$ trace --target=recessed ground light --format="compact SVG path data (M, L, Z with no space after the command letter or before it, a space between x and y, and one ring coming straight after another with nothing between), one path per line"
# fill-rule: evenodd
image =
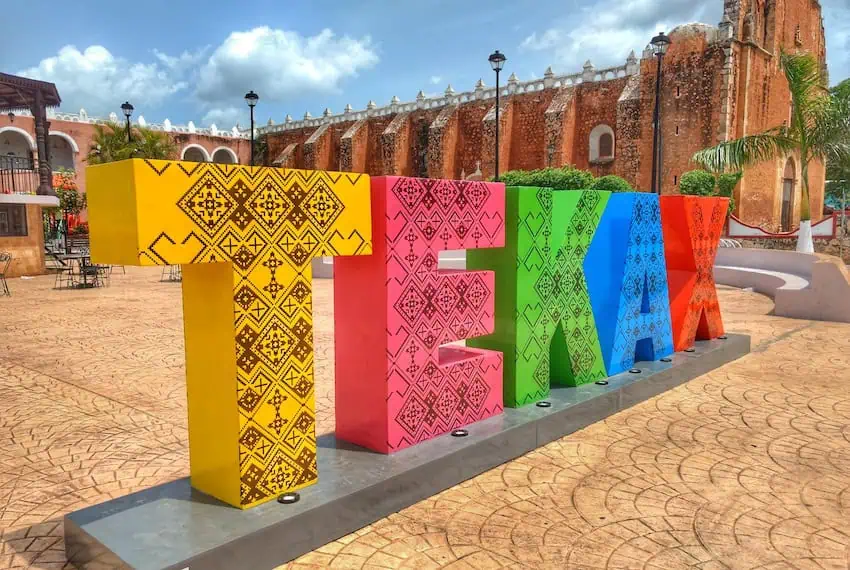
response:
M672 358L669 357L665 357L660 359L661 362L668 363L672 362Z
M456 429L451 432L452 437L465 437L469 435L469 434L468 430L464 429Z
M728 339L728 336L724 335L722 335L717 338L720 340L724 340Z
M629 370L629 373L634 374L639 374L642 372L641 369L633 368Z
M602 380L594 382L596 385L605 386L609 384L610 383L606 380Z
M540 401L536 403L536 406L542 408L550 408L552 404L550 402L546 401Z
M684 352L689 353L693 353L697 350L696 349L692 347L684 349Z
M277 501L282 504L292 504L297 503L300 499L300 494L296 492L291 493L286 493L278 497Z

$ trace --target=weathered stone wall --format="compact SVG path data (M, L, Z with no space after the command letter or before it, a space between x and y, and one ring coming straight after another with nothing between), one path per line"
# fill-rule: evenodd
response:
M12 278L24 275L39 275L45 272L44 244L41 206L29 204L26 206L27 228L28 236L16 237L0 237L0 250L11 254L13 258L7 277ZM14 286L10 284L10 288Z
M661 117L661 129L663 154L660 176L662 194L678 194L678 182L683 173L696 168L690 160L694 153L717 142L713 110L719 106L720 79L723 62L723 51L717 43L711 41L716 30L707 26L695 24L677 28L671 34L672 45L663 59ZM657 62L654 58L641 60L640 106L639 117L641 136L637 144L639 163L637 188L650 191L652 175L653 121L656 87Z
M813 240L815 252L827 254L838 257L842 257L844 262L850 264L850 236L844 235L844 236L828 239L817 239ZM751 239L737 240L744 248L783 250L792 251L796 249L796 238L784 238L782 239Z
M736 38L741 42L738 46L737 99L738 105L734 136L757 133L790 121L791 99L783 73L779 65L779 55L782 48L788 51L804 50L815 55L825 64L825 45L820 6L817 0L737 0L734 7L740 15ZM739 215L749 223L762 226L768 229L778 229L781 213L782 187L785 159L758 165L745 171L745 175L740 185ZM811 189L810 202L813 219L818 219L823 209L823 184L825 172L822 164L812 164L809 171ZM801 181L800 161L795 157L795 180L794 219L799 220Z
M572 149L573 163L579 168L589 170L598 176L610 174L618 174L619 170L616 161L616 137L618 114L617 102L624 91L628 78L614 80L598 83L590 83L579 85L576 102L578 120L576 121L572 137ZM608 125L615 133L615 162L604 162L598 161L594 164L590 164L590 134L593 129L600 124Z
M681 175L697 167L689 160L696 151L716 143L776 126L788 118L790 95L778 64L779 45L810 50L826 61L820 7L816 0L724 0L725 17L718 27L696 24L682 25L671 32L672 45L663 60L662 115L663 160L660 174L663 194L677 193ZM599 176L611 173L622 176L638 189L648 191L651 187L656 58L645 52L639 63L631 57L626 70L639 66L639 75L597 77L595 69L587 66L580 82L556 86L551 71L542 87L502 97L500 112L500 142L498 151L501 171L573 164ZM391 174L454 177L473 172L480 160L483 176L492 177L495 164L495 100L476 97L444 107L408 111L399 116L391 114L365 118L367 136L356 136L339 151L339 138L354 122L334 123L312 144L304 144L321 126L269 134L270 155L284 158L279 164L304 168L314 164L338 168L339 158L346 165L362 165L358 152L365 152L365 171L371 175ZM779 226L784 159L749 167L736 190L737 214L743 221L773 230ZM590 165L590 133L599 123L609 125L615 132L615 160ZM823 204L824 167L814 163L810 170L812 216L818 220ZM772 3L771 33L764 37L756 12L767 4ZM508 80L508 89L516 91L517 79ZM800 169L797 164L797 190L798 197ZM769 50L761 46L767 38ZM799 213L799 197L794 203Z

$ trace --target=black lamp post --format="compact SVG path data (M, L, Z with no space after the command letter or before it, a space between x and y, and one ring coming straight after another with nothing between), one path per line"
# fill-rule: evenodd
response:
M495 131L495 181L499 180L499 153L500 148L499 144L500 112L500 90L499 75L504 66L506 59L505 55L497 49L488 59L492 68L496 74L496 111L495 120L496 124Z
M653 52L657 59L656 92L653 123L654 127L653 149L652 172L652 192L661 195L661 179L660 172L662 164L662 140L660 124L660 115L662 72L662 60L671 42L670 38L663 32L662 32L651 40Z
M260 97L252 90L245 95L245 99L250 109L250 165L254 166L255 161L254 154L254 109Z
M126 101L121 105L122 111L126 119L126 130L128 143L131 142L131 133L130 118L132 114L134 109L133 105Z

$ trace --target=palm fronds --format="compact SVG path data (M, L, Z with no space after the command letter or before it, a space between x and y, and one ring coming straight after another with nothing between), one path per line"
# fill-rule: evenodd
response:
M789 154L798 147L798 142L788 136L787 129L779 128L760 134L750 135L734 140L722 143L698 152L693 156L692 160L710 172L715 173L721 173L725 171L738 171L749 165Z
M95 133L90 150L87 157L88 164L99 164L134 158L165 159L173 158L177 152L177 146L168 134L150 129L136 127L131 130L131 141L127 139L126 127L114 122L95 125Z

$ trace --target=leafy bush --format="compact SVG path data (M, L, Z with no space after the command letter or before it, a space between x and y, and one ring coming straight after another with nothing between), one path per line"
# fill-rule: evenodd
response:
M558 190L576 190L589 189L594 181L593 175L589 172L576 169L570 165L562 168L547 168L530 171L516 170L506 172L500 176L500 181L504 182L506 186L523 186L546 187Z
M728 214L732 214L735 207L735 202L732 195L735 187L743 176L743 172L723 174L716 177L712 174L703 170L694 170L683 174L680 180L680 193L684 195L707 196L716 196L729 198Z
M716 183L715 177L709 172L702 170L695 170L687 172L682 175L679 183L680 187L680 193L684 195L705 196L713 196Z
M739 172L735 173L730 173L722 174L717 177L717 184L718 190L717 195L731 198L733 195L733 191L743 176L743 172Z
M589 189L601 191L606 191L614 193L629 192L634 192L634 190L630 184L624 179L615 175L607 175L596 179L591 185Z

